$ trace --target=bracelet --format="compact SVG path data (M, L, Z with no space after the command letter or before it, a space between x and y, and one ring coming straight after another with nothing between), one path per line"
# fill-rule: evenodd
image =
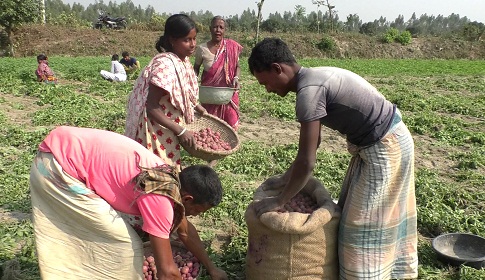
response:
M181 136L185 133L187 129L186 128L182 128L184 129L177 135L175 136L180 137Z
M233 80L237 80L235 79L239 80L239 77L238 76L234 76Z

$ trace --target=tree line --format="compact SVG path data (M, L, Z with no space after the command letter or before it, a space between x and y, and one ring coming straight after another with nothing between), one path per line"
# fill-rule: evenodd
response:
M382 36L390 30L407 31L414 37L421 36L434 36L451 37L473 41L480 40L485 32L485 26L482 22L471 21L466 17L461 17L457 14L433 16L425 14L418 16L414 13L406 20L402 14L395 19L389 20L384 16L369 22L363 22L357 14L350 14L341 19L338 13L338 6L334 6L327 0L312 0L316 10L308 11L302 5L296 5L293 11L278 12L270 13L267 18L259 18L263 1L256 2L258 11L248 8L237 14L228 16L224 15L227 27L231 31L250 32L263 31L273 33L290 32L310 32L331 34L336 33L359 33L371 36ZM129 29L162 31L166 19L171 15L167 13L157 13L152 6L143 7L136 5L130 0L119 3L110 1L106 3L102 0L97 0L86 7L78 3L67 4L60 0L1 0L0 5L0 24L4 29L7 35L0 35L0 41L7 41L15 26L23 23L40 22L44 20L40 15L45 9L45 23L50 24L92 28L101 11L114 17L125 16L127 20ZM206 32L214 14L210 11L185 11L184 12L196 21L199 29Z

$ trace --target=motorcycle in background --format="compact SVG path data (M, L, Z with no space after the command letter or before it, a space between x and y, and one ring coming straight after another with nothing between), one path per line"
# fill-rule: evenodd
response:
M97 29L107 28L112 29L126 29L127 23L126 18L124 17L111 17L108 12L108 14L107 15L104 11L100 11L99 14L98 18L94 25L94 28Z

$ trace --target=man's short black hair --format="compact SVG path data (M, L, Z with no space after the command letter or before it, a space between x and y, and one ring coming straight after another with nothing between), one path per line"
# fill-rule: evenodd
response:
M250 56L248 60L249 69L251 73L258 72L267 71L271 69L271 64L276 63L284 63L290 65L296 64L296 60L287 45L284 41L278 38L265 38L257 44L252 50Z
M179 175L181 189L194 197L194 204L207 204L212 206L212 207L217 205L221 202L223 190L222 189L222 185L218 175L212 168L206 165L193 165L183 169Z
M126 57L129 56L129 52L125 51L122 52L122 57Z

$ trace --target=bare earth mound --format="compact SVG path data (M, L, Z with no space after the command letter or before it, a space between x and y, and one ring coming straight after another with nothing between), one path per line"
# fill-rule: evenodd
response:
M435 37L419 38L413 38L412 44L405 46L396 43L388 44L380 42L379 38L366 36L361 34L344 33L331 35L310 33L301 34L283 33L263 33L259 38L270 37L279 37L286 41L297 57L363 58L410 58L469 59L480 59L485 57L485 41L473 42ZM85 28L77 28L58 26L27 25L20 28L14 33L13 40L16 46L15 53L16 57L32 56L42 53L47 53L52 56L56 55L69 56L110 56L114 50L123 49L140 56L153 56L156 52L154 45L162 33L161 31L114 30L100 30ZM243 56L247 56L254 41L254 34L228 31L228 36L240 42L244 47ZM324 36L331 36L336 44L335 50L328 52L322 52L315 46ZM209 35L201 33L197 36L199 41L205 41Z

